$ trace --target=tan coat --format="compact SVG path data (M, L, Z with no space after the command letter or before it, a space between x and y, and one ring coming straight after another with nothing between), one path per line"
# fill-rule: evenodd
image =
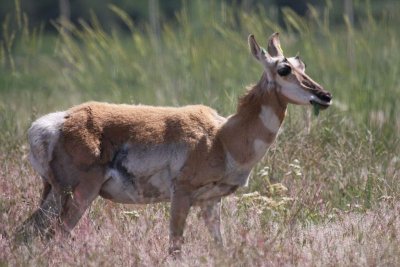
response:
M254 165L259 162L275 139L286 113L287 104L316 105L322 109L331 106L331 94L305 74L305 65L299 57L285 58L280 47L279 37L276 32L269 39L267 52L258 45L253 35L248 38L251 53L265 69L259 83L250 88L240 100L237 112L226 119L220 116L211 108L199 105L178 108L126 105L92 102L81 104L66 111L48 114L35 121L28 132L31 151L30 156L31 163L43 179L44 187L41 206L23 225L33 225L36 232L45 233L52 230L51 217L58 217L63 231L72 230L90 204L98 195L121 203L149 203L161 201L171 201L170 233L170 254L180 250L186 218L192 205L199 205L207 227L217 243L222 244L222 237L220 229L220 198L233 192L240 186L247 185L249 174Z

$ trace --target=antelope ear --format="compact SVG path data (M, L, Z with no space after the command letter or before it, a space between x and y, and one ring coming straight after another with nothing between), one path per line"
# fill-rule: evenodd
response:
M253 34L250 34L248 38L248 43L252 54L256 59L260 61L261 60L261 56L263 52L259 45L258 44Z
M283 53L280 43L279 37L279 33L278 32L274 32L269 38L268 43L268 53L273 57L284 56Z

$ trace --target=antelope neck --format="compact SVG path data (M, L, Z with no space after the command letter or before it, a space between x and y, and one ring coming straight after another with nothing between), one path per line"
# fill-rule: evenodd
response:
M259 83L251 88L244 96L240 98L237 113L229 117L227 121L221 129L222 140L226 154L236 162L236 164L244 168L252 168L264 155L277 136L280 127L283 121L286 111L286 104L281 100L275 87L269 88L264 74Z

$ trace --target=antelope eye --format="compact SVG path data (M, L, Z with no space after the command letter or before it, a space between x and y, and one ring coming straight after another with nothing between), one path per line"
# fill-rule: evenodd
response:
M284 65L284 66L278 69L277 71L280 76L286 76L291 73L291 67L287 65Z

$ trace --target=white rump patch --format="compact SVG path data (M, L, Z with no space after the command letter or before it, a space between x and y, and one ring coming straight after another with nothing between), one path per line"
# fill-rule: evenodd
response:
M277 133L280 127L281 123L281 122L275 112L272 108L268 106L262 105L261 107L261 111L259 115L259 117L266 128L267 129L272 133Z
M59 138L60 130L65 120L67 112L54 112L46 115L36 120L32 125L28 131L28 136L30 147L30 161L33 167L42 177L46 177L48 172L49 162L51 161L54 148Z

